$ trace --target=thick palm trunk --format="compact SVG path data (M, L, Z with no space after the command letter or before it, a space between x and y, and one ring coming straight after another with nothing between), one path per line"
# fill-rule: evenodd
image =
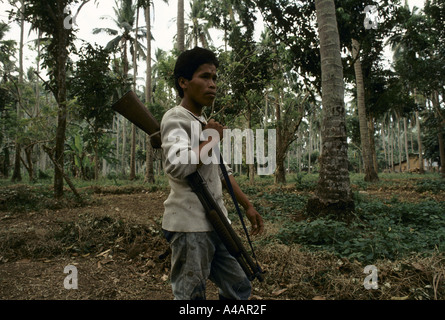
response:
M64 27L64 15L60 13L64 11L62 6L59 13L57 22L58 26L58 32L56 36L57 37L58 49L56 61L56 73L57 92L58 114L56 136L55 160L57 163L58 168L55 168L54 185L55 197L60 199L63 195L64 165L64 151L66 134L67 118L67 109L66 100L67 96L66 79L66 66L68 58L68 53L67 46L69 41L68 38L68 31Z
M322 86L323 121L321 133L322 137L322 151L320 159L320 175L314 198L309 200L307 206L308 213L317 215L333 213L340 215L344 215L354 210L354 203L351 192L348 168L346 123L345 116L343 70L340 52L340 45L334 0L316 0L315 2L320 39Z
M147 44L146 67L146 82L145 97L147 108L151 101L152 91L152 83L151 78L152 74L151 59L151 30L150 7L150 3L149 1L145 10L145 16L147 32L146 40ZM155 181L154 177L153 154L153 148L152 148L149 136L147 134L146 139L146 162L145 183L154 183Z
M138 41L137 37L139 25L139 8L136 4L136 18L135 37L134 41L133 64L133 68L134 72L133 79L133 90L137 95L136 79L137 81L137 70L138 72L137 63ZM130 167L130 174L129 179L134 180L136 176L136 127L133 123L131 126L131 144Z
M124 118L122 118L122 123L123 121L122 128L122 156L121 154L122 160L121 159L122 169L122 176L125 177L126 175L126 171L127 163L126 154L127 132L127 128L126 128L128 120ZM129 70L129 65L127 51L127 41L125 37L124 36L122 53L123 57L122 59L123 61L123 75L124 79L127 79Z
M368 129L368 122L366 114L365 101L365 95L363 77L361 64L359 54L359 50L360 44L353 38L352 43L353 60L355 60L354 65L355 74L356 78L357 94L357 103L359 118L359 122L361 143L364 162L365 177L364 180L369 182L378 181L378 177L376 172L374 169Z
M24 80L23 73L24 75L23 62L24 32L24 18L22 12L20 15L20 33L19 56L19 83L18 90L19 100L21 100L21 91ZM22 180L21 171L21 145L19 142L18 133L17 133L15 145L15 151L14 168L12 176L12 180L13 182ZM17 116L19 122L22 117L22 113L20 101L17 104ZM21 0L21 11L23 12L24 8L24 4L23 0Z
M63 196L63 180L64 158L64 152L65 136L67 120L66 92L66 85L65 81L66 73L64 67L66 63L66 56L62 54L64 56L59 58L59 66L60 64L57 83L59 84L58 89L58 104L59 104L56 135L56 139L55 160L59 166L61 170L55 169L54 187L55 193L55 197L59 198Z
M183 52L185 50L185 46L184 25L184 0L178 0L177 24L177 48L179 52Z

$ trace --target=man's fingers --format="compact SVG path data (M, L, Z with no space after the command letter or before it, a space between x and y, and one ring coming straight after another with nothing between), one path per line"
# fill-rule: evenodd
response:
M228 129L225 126L218 122L213 119L210 119L205 127L205 129L212 129L217 130L220 136L220 140L224 139L223 138L223 133L224 129Z
M261 216L256 216L255 219L254 223L252 225L252 235L254 235L261 234L264 230L264 225Z

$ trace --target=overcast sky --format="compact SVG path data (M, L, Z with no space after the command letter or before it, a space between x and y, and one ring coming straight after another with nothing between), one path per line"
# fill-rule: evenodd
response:
M97 5L94 4L94 0L90 0L82 9L76 21L77 25L77 29L76 36L93 44L95 43L104 46L114 37L104 34L92 35L92 29L100 27L106 27L115 28L114 22L109 19L101 19L101 17L108 16L114 17L113 7L116 1L112 0L99 0ZM177 0L170 0L168 5L161 0L154 0L154 13L152 10L152 32L155 40L152 46L153 54L158 47L168 51L174 47L173 38L176 32L176 28ZM10 23L11 30L3 39L14 39L19 42L19 30L18 23ZM0 21L8 22L8 16L6 12L11 6L5 4L6 0L0 0ZM30 51L25 45L25 67L29 67L35 63L35 52ZM219 47L223 45L221 32L213 32L212 37L215 45ZM25 41L28 42L36 39L36 32L29 33L29 24L26 24ZM423 7L424 0L408 0L410 7L414 6ZM258 23L258 28L255 32L257 36L261 33L263 27L263 23ZM144 26L145 22L142 10L141 12L140 25ZM185 0L185 6L187 13L189 10L189 1ZM143 70L145 63L141 62L138 64ZM145 71L140 70L141 73Z

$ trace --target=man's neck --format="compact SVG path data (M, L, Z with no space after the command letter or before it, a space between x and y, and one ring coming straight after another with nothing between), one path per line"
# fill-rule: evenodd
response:
M188 102L186 99L182 99L180 105L191 112L195 115L199 117L200 115L201 117L203 107L201 106L202 107L197 106L192 103Z

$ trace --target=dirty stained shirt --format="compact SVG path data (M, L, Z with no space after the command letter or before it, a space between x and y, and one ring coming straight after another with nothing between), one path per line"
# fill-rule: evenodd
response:
M169 183L171 189L168 197L164 203L164 213L162 223L162 229L172 232L206 232L214 230L206 217L205 211L201 203L196 195L188 184L186 177L194 172L198 170L203 178L207 182L209 189L217 203L227 217L227 211L223 201L222 186L221 182L223 178L222 172L218 163L212 163L198 167L192 160L193 153L192 148L192 138L199 143L199 137L202 131L201 125L197 125L197 121L194 115L182 106L176 106L166 112L161 121L161 132L162 146L164 169L168 177ZM175 163L169 160L169 152L178 154L178 151L183 152L188 155L186 163ZM187 142L182 139L180 143L174 138L178 129L187 133ZM229 175L233 173L231 169L227 164L226 167ZM201 122L206 123L205 117L197 117Z

